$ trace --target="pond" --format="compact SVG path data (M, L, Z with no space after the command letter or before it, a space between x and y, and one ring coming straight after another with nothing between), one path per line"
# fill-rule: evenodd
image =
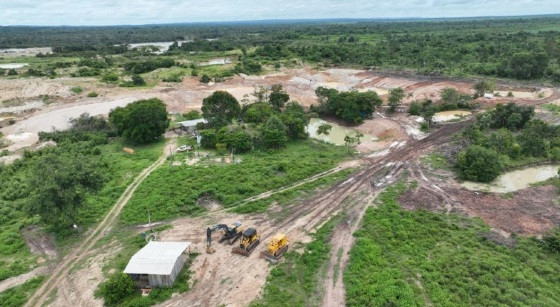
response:
M468 116L472 114L473 113L469 111L459 110L451 110L453 111L449 111L437 112L433 117L433 121L436 122L445 122L454 120L459 119L464 116Z
M548 180L549 179L558 176L558 169L560 165L542 165L519 170L512 171L504 174L495 179L494 181L488 184L471 182L467 181L460 184L467 189L475 191L491 192L496 193L507 193L512 192L529 187L533 184Z
M345 143L344 139L347 134L353 135L356 130L346 127L341 126L335 123L326 121L318 118L311 118L306 130L312 138L326 142L336 145L344 145ZM323 124L329 124L333 127L330 131L329 135L319 134L317 132L318 128ZM362 137L362 141L374 141L378 139L370 135L365 135Z

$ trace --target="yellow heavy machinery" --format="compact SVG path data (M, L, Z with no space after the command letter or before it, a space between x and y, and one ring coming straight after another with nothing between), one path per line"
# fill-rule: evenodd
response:
M240 243L239 247L232 248L232 253L239 254L245 256L249 256L254 249L260 242L260 237L258 234L256 229L252 228L248 228L242 232Z
M281 233L277 233L271 240L267 246L267 250L262 252L262 254L267 260L271 262L276 263L288 249L289 245L288 239L286 235Z

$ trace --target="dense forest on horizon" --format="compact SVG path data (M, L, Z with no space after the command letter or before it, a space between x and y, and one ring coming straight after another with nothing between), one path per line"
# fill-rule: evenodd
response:
M84 56L93 52L100 55L121 54L127 51L122 45L133 43L189 40L181 46L174 45L166 55L186 55L203 52L222 52L241 50L245 58L261 65L287 63L300 60L326 67L345 67L391 69L396 70L407 69L422 74L452 76L482 76L508 78L523 80L544 80L560 82L560 16L542 16L535 17L423 20L381 21L272 23L196 24L90 27L0 27L0 48L53 47L55 54L50 56Z

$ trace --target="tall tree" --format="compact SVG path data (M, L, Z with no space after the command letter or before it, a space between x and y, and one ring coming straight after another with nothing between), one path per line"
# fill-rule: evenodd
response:
M209 122L210 126L216 128L220 128L229 124L234 119L241 115L241 108L239 103L236 98L226 91L216 91L211 95L203 99L202 110L204 118Z
M285 104L289 101L290 97L280 84L277 84L272 86L270 95L269 96L269 102L275 110L280 111L282 110Z
M264 127L263 136L262 134L263 141L266 147L271 148L280 148L285 146L288 140L286 129L286 126L282 122L277 116L273 116L269 118Z
M101 174L97 170L98 166L83 156L61 156L53 154L48 154L40 159L31 172L30 185L32 192L32 196L29 205L29 210L31 214L38 214L45 223L53 225L60 222L69 222L77 224L77 215L78 211L84 204L87 193L96 191L100 189L103 182Z
M117 128L117 132L128 141L137 144L151 143L161 137L169 125L169 121L165 104L160 100L156 98L141 100L132 103L123 108L121 107L115 109L110 112L109 117L110 122Z
M390 90L389 95L389 112L391 113L395 112L397 107L401 104L403 97L404 99L405 94L403 89L399 87Z

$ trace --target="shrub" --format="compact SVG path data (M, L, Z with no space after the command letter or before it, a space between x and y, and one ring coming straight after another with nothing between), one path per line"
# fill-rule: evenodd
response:
M98 97L98 93L94 92L89 92L91 93L88 93L87 97L92 98Z
M282 122L277 116L273 116L269 118L264 127L263 136L263 141L266 147L271 148L280 148L285 146L288 140L286 130L286 126Z
M207 83L211 82L211 78L206 74L203 74L201 78L200 77L200 82L203 83Z
M83 89L80 87L72 87L71 90L73 93L78 94L79 94L83 92Z
M192 110L188 112L184 114L183 113L183 117L187 120L191 120L200 119L202 118L202 114L197 110Z
M482 182L489 182L495 179L501 172L503 167L501 161L497 152L492 149L488 149L477 145L471 145L466 150L459 153L458 157L457 166L461 179Z
M106 305L112 306L120 303L127 298L133 295L136 290L136 286L134 282L130 277L130 276L124 273L114 273L108 280L101 284L99 290L95 292L97 297L102 297L104 300Z
M101 81L109 83L116 82L119 80L119 76L115 73L107 73L102 76Z

